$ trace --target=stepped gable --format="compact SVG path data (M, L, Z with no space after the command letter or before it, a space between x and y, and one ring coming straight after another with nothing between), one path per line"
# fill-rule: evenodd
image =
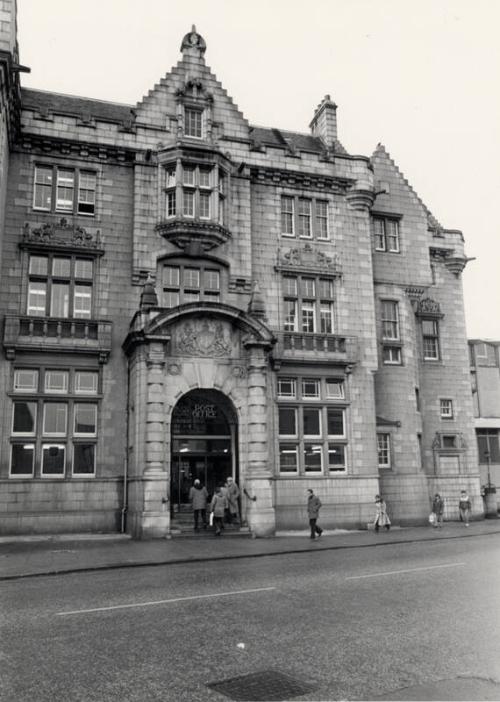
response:
M133 123L135 118L133 107L129 105L98 100L81 97L25 88L21 88L21 100L23 108L36 111L43 115L48 117L52 114L75 117L87 120L92 119L105 122L119 124L127 128Z
M274 148L281 148L288 149L292 151L300 151L321 154L326 153L326 147L322 140L318 137L313 136L309 134L300 133L274 128L269 128L250 125L250 138L254 146L268 146ZM347 151L339 141L336 141L334 151L339 154L348 155Z
M201 96L205 96L211 101L213 108L213 123L224 125L224 136L248 139L249 124L239 109L210 68L205 63L204 55L206 50L206 43L193 25L192 33L186 34L181 45L182 58L137 104L135 110L138 122L163 128L165 117L175 118L179 94L194 85Z
M426 214L428 223L430 229L441 231L444 229L425 204L394 161L383 144L379 143L376 148L371 157L371 161L379 157L384 160L388 161L420 204Z

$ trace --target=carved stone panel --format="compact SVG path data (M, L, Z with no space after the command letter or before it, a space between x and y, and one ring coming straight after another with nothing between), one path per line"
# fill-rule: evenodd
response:
M239 334L226 322L211 316L199 317L192 317L183 321L173 329L173 349L175 354L181 356L195 356L217 358L234 357L238 349Z

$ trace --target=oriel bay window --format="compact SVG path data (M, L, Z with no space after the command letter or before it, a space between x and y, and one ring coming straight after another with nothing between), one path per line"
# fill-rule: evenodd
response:
M94 263L91 259L81 258L74 256L51 255L30 255L29 262L29 277L27 301L27 314L31 316L42 316L89 319L92 315Z
M195 266L182 263L169 263L162 266L162 280L163 306L170 308L183 304L202 300L218 301L220 297L221 285L221 271L210 264Z
M284 313L284 331L296 332L334 334L334 315L333 280L306 276L291 276L285 275L283 279Z
M76 477L94 477L95 470L98 412L98 371L71 369L65 370L44 368L40 369L18 369L14 370L12 411L10 477L51 477L55 478ZM55 399L54 394L60 395Z
M346 427L346 406L336 406L335 400L344 399L344 388L343 379L327 378L292 378L279 376L277 383L279 451L279 471L281 475L292 474L319 474L346 471L347 432ZM320 402L332 396L335 387L335 398L331 405ZM290 400L304 401L304 404L289 404ZM320 401L316 406L308 403L315 399Z
M212 165L183 162L170 165L165 168L165 215L167 219L182 217L188 219L213 221L224 225L226 190L226 175L223 169Z
M91 171L46 165L37 165L35 168L34 181L33 209L39 210L72 214L95 215L96 199L96 173Z

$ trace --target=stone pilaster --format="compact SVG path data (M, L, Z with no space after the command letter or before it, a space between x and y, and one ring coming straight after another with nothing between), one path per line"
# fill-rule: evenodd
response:
M273 535L275 531L275 515L273 501L272 478L272 468L269 464L269 442L267 400L267 361L264 349L260 345L250 348L250 357L248 367L248 458L245 485L247 492L257 499L248 502L247 520L253 536L262 537Z

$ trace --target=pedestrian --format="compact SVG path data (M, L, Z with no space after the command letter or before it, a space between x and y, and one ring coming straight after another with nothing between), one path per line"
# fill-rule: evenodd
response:
M239 515L238 499L240 496L240 491L238 486L232 477L228 477L226 483L226 496L228 503L228 511L229 509L228 519L229 523L240 522Z
M433 528L440 528L443 526L444 510L444 501L442 497L437 492L433 498L432 507L432 512L435 516L433 523Z
M469 527L469 522L471 511L471 501L466 491L462 490L460 494L459 503L459 510L460 520L465 523L465 527Z
M215 536L221 536L221 531L224 527L223 521L224 519L225 511L228 505L227 498L223 493L222 486L218 486L212 499L210 509L213 514L213 521L215 529Z
M376 514L374 526L376 532L380 531L379 530L380 526L384 526L388 532L389 528L390 530L391 522L388 516L385 502L380 495L376 495L375 498L376 510Z
M202 486L199 479L195 479L193 486L190 488L189 499L192 505L194 518L194 530L196 531L200 530L198 525L200 517L201 517L204 530L207 526L206 510L208 498L208 493L205 486Z
M321 537L323 531L317 524L317 520L319 516L319 511L322 505L319 497L315 495L312 489L307 490L308 495L307 508L310 530L310 538L315 539L317 534L318 538Z

